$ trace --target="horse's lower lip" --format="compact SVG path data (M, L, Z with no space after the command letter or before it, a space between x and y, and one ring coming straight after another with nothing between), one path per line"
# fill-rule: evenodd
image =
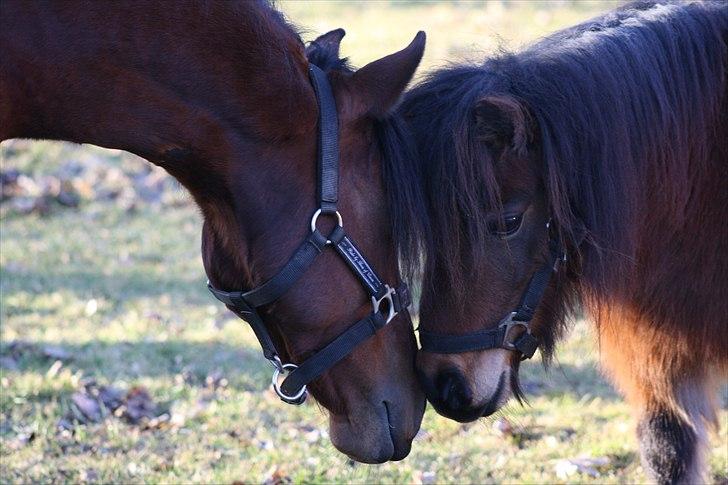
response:
M399 439L394 435L396 428L392 421L392 413L390 409L391 404L384 400L384 408L387 413L387 424L389 427L389 439L392 440L392 456L389 457L388 461L397 461L405 459L412 449L411 441Z
M392 429L393 431L394 427L392 424L392 419L389 407L387 401L383 401L383 404L385 408L386 416L390 432L390 438L394 443L394 437L392 434Z
M387 426L386 434L382 431L381 437L379 443L381 449L365 458L361 456L357 456L349 452L344 452L348 458L354 461L370 464L380 464L392 461L397 461L403 459L409 454L411 447L406 440L397 439L396 432L399 431L397 427L393 422L394 410L392 408L393 404L386 401L382 401L384 412L380 407L377 414L381 420L379 425Z
M403 443L401 439L399 440L395 437L394 433L396 429L395 425L392 424L392 416L390 408L390 403L383 401L386 413L387 422L389 429L389 434L393 447L393 454L387 459L393 461L398 461L403 459L408 456L412 446L406 442Z
M467 412L460 412L456 414L449 411L443 410L433 405L438 413L443 416L449 419L462 423L467 423L475 421L480 418L484 416L482 408L478 408L471 410Z

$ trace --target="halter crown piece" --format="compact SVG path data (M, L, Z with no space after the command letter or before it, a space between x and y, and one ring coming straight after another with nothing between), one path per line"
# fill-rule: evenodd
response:
M309 75L319 105L318 160L318 183L317 192L319 208L314 212L311 221L311 232L277 274L257 288L247 291L224 291L214 288L208 280L207 285L212 294L232 311L251 326L262 348L264 355L273 365L272 387L285 403L301 405L307 397L307 385L353 351L355 347L367 339L391 321L399 312L409 306L410 298L407 286L403 283L394 289L383 282L349 236L344 232L342 215L337 211L339 150L338 137L338 121L335 100L326 74L312 63L309 68ZM257 309L278 299L299 280L320 254L331 246L357 277L372 299L372 313L355 323L327 345L299 364L283 363ZM334 215L338 224L328 236L324 236L315 226L320 215Z

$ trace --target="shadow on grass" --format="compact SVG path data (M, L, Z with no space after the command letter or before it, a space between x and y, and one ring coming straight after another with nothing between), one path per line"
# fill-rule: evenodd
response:
M3 278L3 291L7 297L14 292L21 291L39 294L62 290L76 294L80 298L105 297L112 301L122 302L126 299L160 297L164 295L177 299L184 299L186 304L207 304L213 301L206 290L204 277L201 269L199 278L183 278L167 275L160 277L138 269L131 268L123 271L115 271L107 276L100 271L69 270L42 272L25 271L6 274ZM37 311L33 308L28 308L29 313Z
M586 363L581 365L567 364L555 362L547 369L535 362L534 363L522 365L519 373L522 386L526 394L526 398L542 396L547 397L560 397L570 395L577 399L588 399L599 398L608 402L622 401L624 399L601 373L596 363ZM728 384L722 384L717 391L719 409L728 409Z
M119 381L132 382L139 379L149 378L167 380L181 380L186 384L194 386L204 386L209 375L217 374L226 378L231 388L243 391L258 391L266 387L270 378L271 368L258 349L234 346L223 342L192 342L184 340L111 342L93 341L83 344L62 344L61 348L68 356L63 365L73 372L80 371L84 377L110 382ZM541 396L552 398L570 396L576 400L588 397L613 401L622 400L599 373L597 368L589 365L579 366L559 363L546 372L539 366L532 368L525 366L521 369L521 381L527 396L531 398ZM16 372L46 375L55 358L44 356L44 348L52 344L48 342L23 342L24 350L14 351L7 342L0 351L0 356L16 360L17 369L3 372L11 375Z
M132 382L144 378L160 379L193 386L205 386L209 376L225 377L231 388L242 391L258 391L266 387L269 382L271 369L259 351L243 347L238 347L220 342L192 342L181 340L169 340L156 342L109 342L95 341L84 344L63 344L59 347L65 355L61 359L67 369L74 373L80 372L84 377L112 383L116 381ZM47 347L56 345L48 342L36 342L24 341L19 349L11 343L6 343L0 352L5 364L2 374L11 377L15 374L28 373L46 375L57 358L48 355Z
M600 372L598 366L591 364L576 365L556 362L552 363L550 367L546 369L534 362L534 363L522 365L519 373L522 386L526 394L527 398L540 396L549 397L559 397L570 395L577 400L585 398L593 398L597 397L607 401L619 401L623 399L613 388Z

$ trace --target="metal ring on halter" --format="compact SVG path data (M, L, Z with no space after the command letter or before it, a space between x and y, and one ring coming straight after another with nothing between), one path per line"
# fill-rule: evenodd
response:
M513 320L517 312L511 312L507 317L503 319L499 325L499 328L506 327L503 335L502 348L510 350L518 350L515 346L513 342L509 340L510 333L512 328L520 326L524 327L526 333L530 333L529 323L520 321Z
M318 208L314 213L311 220L311 231L314 232L316 231L316 225L318 217L322 214L322 209ZM333 213L336 215L338 224L339 227L343 227L343 220L341 215L338 210Z
M386 292L381 298L377 299L373 296L371 297L373 309L373 313L378 313L381 304L385 299L388 303L388 315L385 324L387 324L398 314L395 310L393 299L393 295L396 294L396 290L385 284Z
M275 369L276 369L280 372L283 371L283 364L280 358L277 354L274 354L272 358L268 359Z
M304 402L307 391L307 386L304 385L295 395L286 395L281 389L278 381L281 374L287 371L292 371L298 368L298 366L291 363L286 364L282 364L280 368L276 367L274 370L272 377L272 387L281 400L290 404L300 405Z

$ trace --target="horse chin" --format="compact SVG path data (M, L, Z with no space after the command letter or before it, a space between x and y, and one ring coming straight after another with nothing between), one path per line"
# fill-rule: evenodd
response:
M331 414L329 420L329 432L333 446L353 460L363 463L376 464L404 459L410 453L412 440L416 434L420 420L416 420L416 426L403 426L399 424L404 422L391 404L384 401L380 407L364 406L347 415L341 415Z

